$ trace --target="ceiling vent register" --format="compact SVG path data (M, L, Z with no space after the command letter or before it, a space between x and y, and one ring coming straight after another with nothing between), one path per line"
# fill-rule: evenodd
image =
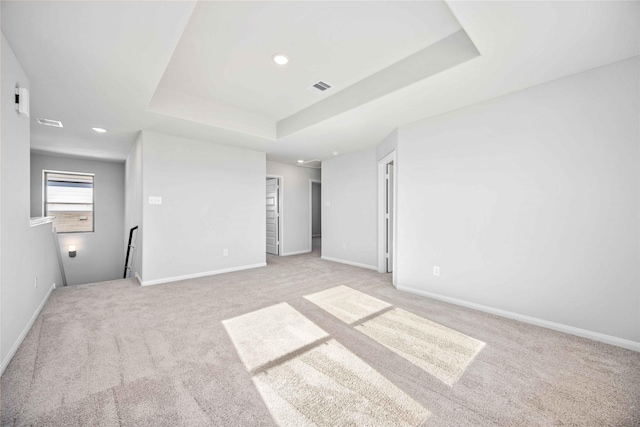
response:
M62 128L63 126L61 122L59 121L41 118L37 118L36 120L38 124L42 125L55 127Z
M332 88L332 85L322 81L318 81L318 82L310 86L308 89L316 93L323 93Z
M317 159L312 159L314 160L309 160L301 162L298 162L298 166L316 169L321 169L321 164L322 164L321 160Z

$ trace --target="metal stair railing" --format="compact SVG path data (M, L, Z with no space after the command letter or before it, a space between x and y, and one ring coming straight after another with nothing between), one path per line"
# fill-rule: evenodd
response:
M131 251L131 249L136 247L132 244L133 233L137 228L138 230L138 226L136 226L130 229L130 230L128 243L126 257L124 270L123 279L127 279L127 273L131 268L129 265L129 259Z

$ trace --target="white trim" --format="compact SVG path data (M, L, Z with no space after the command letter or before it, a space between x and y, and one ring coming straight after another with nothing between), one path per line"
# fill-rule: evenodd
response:
M394 210L392 251L393 255L392 266L392 283L394 287L396 286L397 266L397 222L398 224L397 193L398 172L396 149L378 161L378 264L376 270L380 273L386 273L386 254L384 249L386 240L385 212L386 192L386 165L392 161L394 164L394 195L393 206Z
M377 267L375 266L344 260L323 256L321 256L321 259L328 261L335 262L339 263L353 266L377 271Z
M313 183L317 183L321 185L321 180L313 179L309 179L309 237L309 252L311 252L313 248L313 208ZM322 208L322 195L320 195L321 200L320 203Z
M146 281L141 281L141 286L147 286L160 284L179 281L208 276L221 274L238 271L262 267L264 267L268 264L262 263L244 266L228 268L219 270L198 273L180 276L171 277Z
M278 188L279 186L278 198L278 256L282 256L284 252L284 205L283 201L284 197L284 177L280 175L266 174L267 178L278 178ZM266 237L266 230L265 235Z
M41 192L41 216L44 217L45 215L45 202L46 180L46 173L47 171L43 169L42 171Z
M55 288L55 282L49 290L43 299L38 307L27 325L20 335L17 340L12 347L3 361L1 367L0 371L0 375L3 373L15 354L34 324L37 318L44 306L48 300L51 293Z
M142 280L137 271L136 270L134 277L138 281L141 286L142 286L143 281Z
M94 176L95 178L95 173L74 172L69 171L53 170L47 169L43 169L43 172L52 173L62 174L73 175L81 175Z
M30 227L33 227L45 224L52 223L53 223L55 217L51 216L47 216L49 217L36 217L30 218Z
M282 256L289 256L303 254L309 253L312 251L310 250L302 250L300 251L296 251L284 253L283 252Z
M492 307L445 296L413 288L402 286L397 286L398 290L457 305L515 320L534 325L605 343L635 351L640 353L640 342L633 341L579 328L533 317Z

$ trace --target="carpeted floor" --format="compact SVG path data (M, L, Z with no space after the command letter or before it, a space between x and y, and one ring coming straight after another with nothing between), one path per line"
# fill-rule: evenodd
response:
M273 426L276 422L268 409L298 390L290 384L308 387L304 373L335 360L345 379L353 372L371 372L365 376L384 390L375 399L394 399L401 411L389 406L379 407L379 412L358 413L359 404L349 401L355 416L335 419L335 411L325 410L314 421L332 424L372 424L381 419L394 420L401 415L408 426L422 419L425 426L540 426L563 425L598 426L640 426L640 354L631 351L396 291L391 285L389 275L320 260L317 252L293 257L268 257L269 267L143 288L129 280L56 289L2 378L2 425L70 426L75 425L159 425ZM222 322L285 303L329 336L325 336L286 309L283 318L290 317L323 343L265 370L251 371L247 366L261 365L264 351L258 348L241 360L242 339L235 345ZM454 369L455 381L411 360L413 344L406 340L395 341L387 328L399 326L418 336L423 321L440 329L429 336L454 335L474 353L474 358ZM393 305L380 316L349 324L309 300L306 296L343 285ZM331 368L322 380L336 392L327 396L317 393L317 408L344 406L340 396L352 396L336 388ZM292 381L278 382L280 370ZM250 322L239 323L238 328L250 327ZM464 343L485 343L482 348Z

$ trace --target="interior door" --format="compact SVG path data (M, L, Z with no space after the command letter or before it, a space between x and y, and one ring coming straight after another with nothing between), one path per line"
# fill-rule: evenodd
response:
M267 178L266 183L266 252L270 254L279 255L279 243L278 239L279 233L279 214L278 210L279 202L279 180L276 178Z
M386 271L390 273L393 272L393 232L394 210L394 165L392 161L391 163L387 164L386 179L386 259L387 263L386 267Z

